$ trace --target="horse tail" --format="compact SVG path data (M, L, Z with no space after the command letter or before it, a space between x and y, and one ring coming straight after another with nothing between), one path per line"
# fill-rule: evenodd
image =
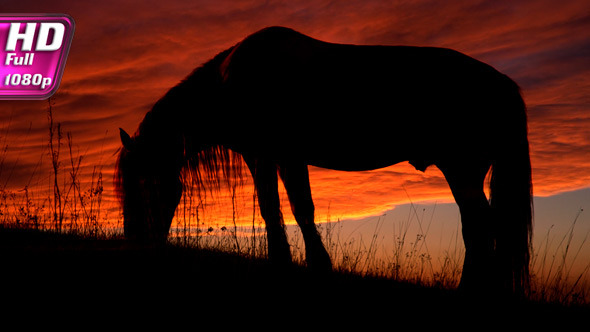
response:
M523 295L529 289L530 283L529 265L531 248L533 215L532 186L532 179L528 137L526 107L519 88L513 81L510 86L508 115L516 116L516 121L507 121L510 128L503 132L503 140L507 144L502 144L492 165L492 170L490 182L490 204L497 219L496 244L496 250L501 278L505 281L506 285L514 294Z

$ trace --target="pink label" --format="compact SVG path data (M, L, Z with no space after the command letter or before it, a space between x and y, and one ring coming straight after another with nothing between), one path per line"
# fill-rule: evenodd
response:
M0 99L46 99L52 96L59 86L74 32L75 25L74 21L70 16L62 14L17 14L15 15L0 15Z

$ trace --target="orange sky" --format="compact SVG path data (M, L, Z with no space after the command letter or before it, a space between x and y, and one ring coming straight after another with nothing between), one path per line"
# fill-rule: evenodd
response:
M511 77L522 87L529 110L529 124L535 194L545 196L590 186L590 4L587 0L571 1L536 0L522 1L381 1L374 0L336 1L236 1L215 0L177 1L36 1L2 1L0 9L3 13L67 13L75 19L76 29L61 85L55 97L54 116L65 132L71 132L76 151L83 156L84 173L89 174L95 166L101 166L104 174L106 202L112 195L110 182L115 151L120 146L118 127L133 132L153 103L194 68L258 29L271 25L288 26L319 39L339 43L436 46L453 48L490 64ZM410 199L415 202L425 200L450 201L450 190L436 167L420 174L406 163L382 170L360 173L347 173L311 168L313 195L320 215L330 215L341 219L380 213ZM4 149L0 188L17 191L28 185L47 186L47 101L0 101L0 143ZM63 167L67 166L67 149L62 149Z

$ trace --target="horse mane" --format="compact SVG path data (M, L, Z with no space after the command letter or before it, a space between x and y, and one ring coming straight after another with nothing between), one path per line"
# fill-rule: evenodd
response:
M191 187L196 188L199 195L207 192L206 189L210 192L218 191L224 186L231 189L235 186L241 186L245 177L245 173L243 167L244 163L241 155L221 145L214 145L202 150L197 155L189 155L186 161L186 165L181 175L181 180L185 189Z
M191 132L184 132L184 165L181 179L185 189L189 187L196 187L200 195L206 188L210 191L217 191L224 185L230 188L234 185L241 185L245 177L242 156L220 143L209 143L203 146L203 142L194 142L191 138ZM213 88L222 82L223 78L222 65L237 45L237 44L219 53L210 60L198 67L182 81L178 85L179 87L188 88L189 92ZM223 101L216 100L218 105ZM193 147L193 143L201 145Z
M185 105L189 113L196 110L186 106L187 102L196 100L200 91L205 95L209 91L222 82L222 63L237 45L219 53L210 60L201 65L167 92L146 114L132 138L146 145L153 144L163 144L160 137L173 136L177 138L173 144L182 144L183 156L177 161L179 165L173 165L175 161L164 158L154 158L155 162L162 165L170 163L172 167L176 166L181 168L180 177L184 189L196 187L198 194L205 193L205 187L209 192L217 191L223 186L231 187L235 185L241 185L245 176L243 167L244 163L241 155L218 143L214 144L207 142L195 142L190 127L182 126L177 117L171 116L170 109ZM118 197L122 202L127 192L135 189L125 185L124 176L134 171L127 160L132 154L124 147L119 149L114 175L114 187ZM154 171L159 168L153 167Z

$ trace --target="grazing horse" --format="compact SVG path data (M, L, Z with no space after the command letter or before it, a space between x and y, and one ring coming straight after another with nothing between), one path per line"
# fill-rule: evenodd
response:
M284 27L270 27L254 33L199 67L156 102L132 137L121 129L122 148L120 152L115 180L123 207L125 236L131 239L155 242L166 240L174 213L187 183L185 173L202 185L207 179L238 174L241 160L247 165L255 184L260 212L266 224L269 261L290 262L291 256L279 203L278 177L283 181L294 215L304 237L307 264L312 269L331 270L331 261L314 223L314 207L309 183L308 166L347 171L373 170L406 161L422 172L433 164L442 171L460 210L466 252L460 286L467 289L492 287L523 295L528 283L532 216L532 190L526 108L516 83L490 66L453 50L430 47L348 45L323 42ZM490 168L490 198L484 194L484 182Z

